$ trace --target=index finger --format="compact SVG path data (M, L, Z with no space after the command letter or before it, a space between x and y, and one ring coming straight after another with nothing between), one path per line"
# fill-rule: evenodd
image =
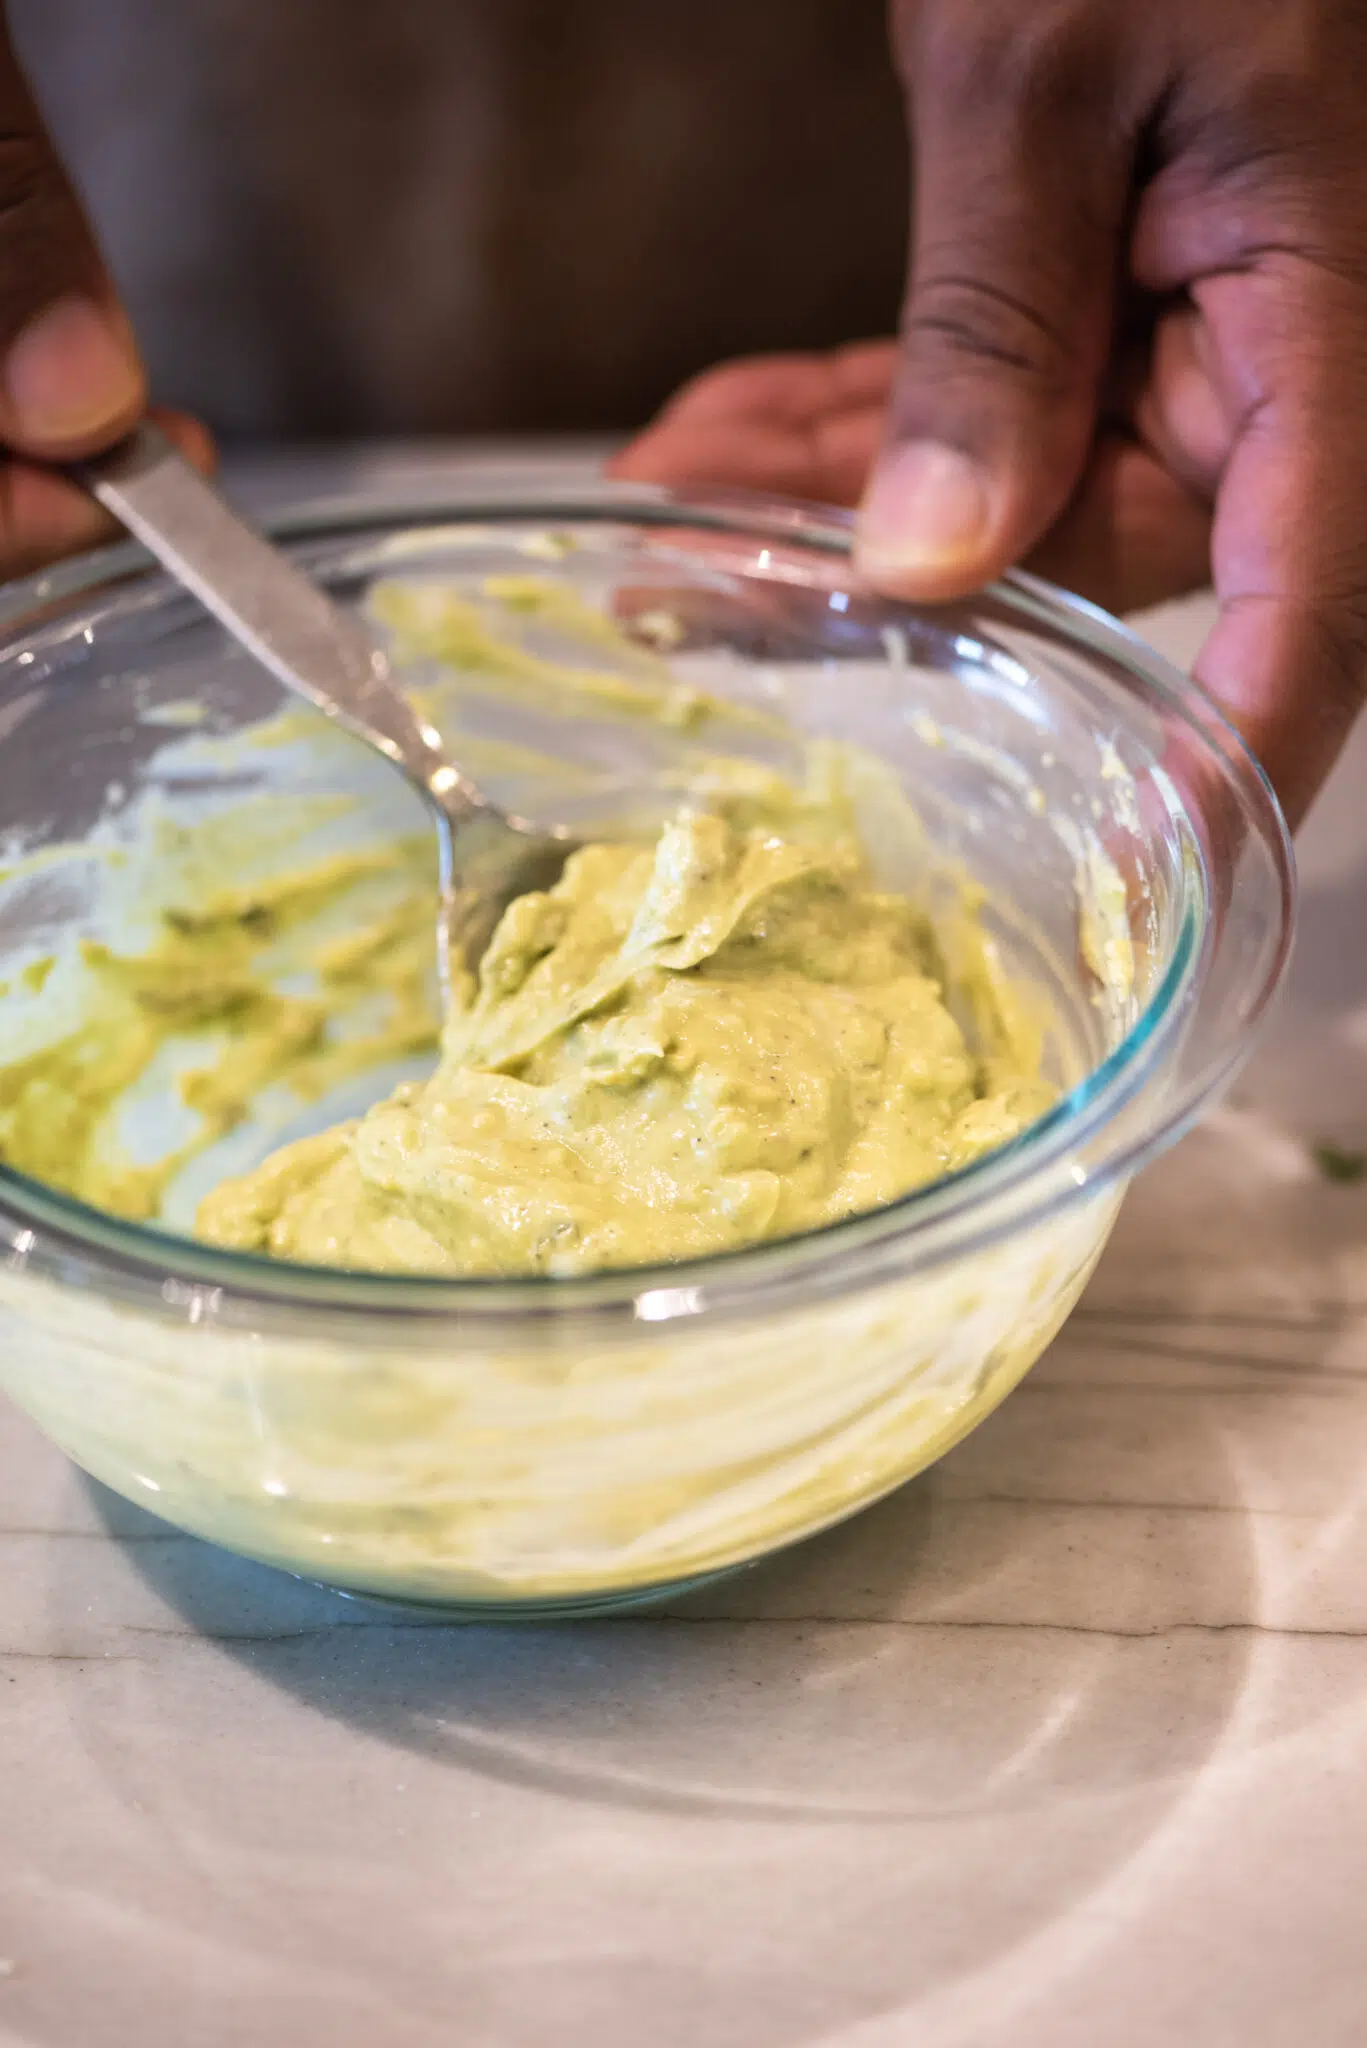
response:
M1211 560L1221 613L1196 665L1196 676L1224 706L1265 767L1293 824L1304 815L1335 759L1367 694L1367 416L1362 380L1367 357L1367 283L1279 250L1244 271L1220 274L1193 287L1242 410L1233 448L1219 488Z

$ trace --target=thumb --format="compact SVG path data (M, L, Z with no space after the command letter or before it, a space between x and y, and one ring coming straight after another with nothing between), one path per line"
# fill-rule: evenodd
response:
M128 431L147 402L144 375L132 334L103 266L86 218L49 139L0 17L0 442L25 455L51 460L91 454Z
M1035 41L1029 25L1045 12L1008 0L971 11L985 48L970 52L954 0L923 0L900 11L917 24L899 52L907 68L914 169L913 255L886 441L864 498L856 536L856 565L872 584L897 596L930 601L963 595L1026 554L1053 524L1078 485L1095 430L1100 386L1110 350L1135 134L1108 83L1108 53L1095 39L1096 10L1078 10L1078 31Z

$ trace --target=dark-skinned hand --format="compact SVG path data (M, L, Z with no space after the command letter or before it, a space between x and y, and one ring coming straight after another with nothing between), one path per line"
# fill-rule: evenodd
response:
M1367 136L1359 113L1367 90L1367 6L1356 0L904 0L896 0L891 25L912 134L913 243L901 336L816 357L766 359L721 367L688 386L613 466L624 477L738 483L860 505L856 561L875 587L924 602L964 594L1019 559L1117 609L1151 602L1214 578L1220 614L1196 670L1263 759L1293 819L1303 814L1342 744L1367 685Z
M86 494L43 465L98 453L126 433L147 410L146 380L130 327L109 281L81 207L59 163L12 51L8 30L0 10L0 581L110 537L114 525ZM160 423L202 468L211 462L210 440L202 428L180 415L158 412Z

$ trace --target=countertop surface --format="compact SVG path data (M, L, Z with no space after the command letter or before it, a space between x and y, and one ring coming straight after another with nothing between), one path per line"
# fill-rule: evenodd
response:
M1338 2048L1367 2034L1367 1188L1325 1180L1312 1145L1367 1141L1367 729L1304 834L1302 938L1289 992L1236 1096L1138 1183L1084 1305L1020 1391L960 1449L885 1505L784 1559L654 1617L531 1629L405 1623L210 1550L95 1488L0 1402L0 2043L62 2048L294 2047L649 2048L1099 2048ZM339 472L318 458L247 475L253 495L330 491ZM1151 621L1152 636L1185 659L1207 608L1194 602ZM398 486L432 476L433 457L397 450L381 471Z

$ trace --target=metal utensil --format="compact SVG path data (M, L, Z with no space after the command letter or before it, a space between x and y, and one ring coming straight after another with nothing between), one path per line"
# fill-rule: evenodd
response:
M280 682L387 757L425 800L435 823L439 852L438 962L443 995L449 998L454 961L475 965L507 903L517 894L550 886L579 842L566 831L542 828L496 809L444 750L439 732L414 712L360 618L338 606L285 556L237 515L154 425L144 424L116 449L75 469L84 485Z

